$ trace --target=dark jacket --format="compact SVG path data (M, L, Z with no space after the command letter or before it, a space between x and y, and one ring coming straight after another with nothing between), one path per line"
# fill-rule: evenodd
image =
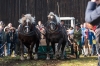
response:
M3 30L1 33L0 31L0 44L4 44L6 40L5 33Z
M11 38L11 33L9 32L7 33L6 34L6 41L7 43L11 43L10 36Z
M8 32L10 33L6 33L6 39L7 43L15 43L15 42L17 38L17 34L16 33ZM13 36L12 37L12 35L13 35ZM13 39L12 40L12 38L13 38Z
M85 21L91 23L92 25L96 25L99 26L100 24L100 6L96 6L98 5L94 2L89 1L86 9L85 16Z

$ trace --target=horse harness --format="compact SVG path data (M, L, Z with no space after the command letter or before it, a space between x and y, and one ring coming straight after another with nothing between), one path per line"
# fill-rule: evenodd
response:
M19 29L18 33L22 35L29 36L33 36L35 31L35 30L28 33L25 33L22 31L23 25L21 24L20 23L19 27L18 31Z

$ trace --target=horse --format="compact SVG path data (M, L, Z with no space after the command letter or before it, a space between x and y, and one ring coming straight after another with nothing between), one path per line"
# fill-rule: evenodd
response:
M67 35L66 31L64 27L60 25L60 21L59 17L52 12L50 12L48 16L48 20L45 27L45 34L47 49L47 58L45 59L49 60L50 58L50 54L49 56L50 47L49 49L50 44L50 42L53 50L53 59L57 59L57 55L59 55L60 53L60 49L61 47L61 59L64 59L64 50L67 40ZM55 51L55 43L58 43L57 50L57 54ZM62 48L61 46L62 44Z
M37 56L38 50L38 49L40 41L40 33L36 27L35 26L35 17L32 17L31 14L25 14L27 15L23 15L21 19L19 19L20 25L18 27L18 36L20 43L21 52L21 56L20 59L23 60L25 59L23 55L25 54L23 52L24 48L25 45L28 49L28 54L27 59L33 59L32 54L33 51L32 51L35 44L36 44L35 52L34 59L38 59L38 54Z

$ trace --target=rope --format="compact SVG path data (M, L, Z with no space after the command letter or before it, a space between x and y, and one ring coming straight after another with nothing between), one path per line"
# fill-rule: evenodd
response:
M1 50L6 44L7 43L3 44L4 45L0 47Z

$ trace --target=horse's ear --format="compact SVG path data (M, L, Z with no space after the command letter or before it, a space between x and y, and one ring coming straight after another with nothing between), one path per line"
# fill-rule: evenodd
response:
M22 14L22 18L23 17L26 15Z

